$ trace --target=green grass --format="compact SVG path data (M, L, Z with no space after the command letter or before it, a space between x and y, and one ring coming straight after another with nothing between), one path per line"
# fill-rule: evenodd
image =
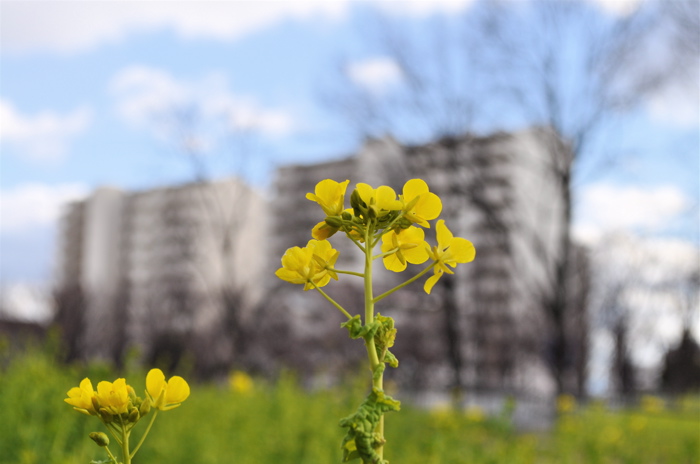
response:
M593 406L564 414L550 433L537 435L515 433L502 422L484 420L477 415L447 411L423 411L405 406L401 412L387 415L388 446L385 457L393 464L468 463L541 464L648 464L657 463L698 464L700 456L700 420L697 404L664 409L648 400L645 408L612 412L601 406ZM309 393L299 388L291 376L284 376L273 385L258 381L249 393L236 393L225 385L192 385L192 395L180 408L160 413L152 431L135 460L135 464L150 463L319 464L340 463L340 443L344 431L337 425L340 418L353 412L364 396L361 387ZM48 355L36 351L16 359L0 370L0 462L16 464L87 464L93 459L105 459L103 453L87 436L88 432L104 430L99 420L75 412L63 400L67 391L87 375L95 383L101 380L114 380L118 375L105 366L95 365L82 369L57 365ZM143 391L145 373L132 369L124 375L139 393ZM134 433L137 440L143 424Z

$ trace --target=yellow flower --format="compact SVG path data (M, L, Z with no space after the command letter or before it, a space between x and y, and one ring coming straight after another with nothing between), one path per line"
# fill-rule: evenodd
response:
M395 192L391 187L385 186L381 186L376 189L365 183L358 183L356 186L359 196L369 209L374 209L377 218L381 217L392 211L402 210L402 203L397 200L397 196Z
M95 394L91 381L87 378L84 378L81 382L79 387L73 387L67 392L68 398L64 399L64 401L74 407L75 410L88 415L97 415L92 401Z
M429 250L430 257L436 262L434 273L425 283L424 290L429 294L435 284L444 273L453 274L454 272L447 265L455 268L458 263L466 263L472 261L475 257L475 249L472 243L464 238L454 237L452 233L444 223L444 219L437 222L436 231L438 245Z
M229 380L230 386L233 391L238 393L247 394L253 389L254 385L253 381L249 375L244 372L240 371L235 371L230 375Z
M412 264L421 264L428 260L429 256L428 252L429 246L424 240L424 231L411 225L409 228L402 230L397 234L394 230L382 236L382 241L381 252L386 253L395 250L395 252L383 257L383 263L387 269L396 272L400 272L406 269L408 262Z
M338 251L332 248L332 245L326 240L310 240L305 248L293 247L287 250L281 260L282 268L278 269L275 273L277 277L285 281L295 284L305 284L304 291L314 287L322 287L328 284L332 276L337 281L337 274L331 270L333 267L339 255Z
M100 410L105 409L109 414L118 415L127 412L130 401L126 382L124 378L119 378L113 382L103 381L99 382L97 386L97 400L100 406Z
M557 410L562 413L567 413L571 412L575 410L577 406L576 398L569 394L563 394L558 396L556 402Z
M431 227L427 221L438 217L442 209L442 204L440 199L436 194L429 192L429 188L426 182L421 179L411 179L405 183L403 190L403 194L400 198L403 204L404 217L415 223L427 228Z
M318 182L315 188L315 193L307 193L306 198L319 204L327 216L338 216L343 212L344 197L349 180L340 183L329 179Z
M164 373L159 369L151 369L147 375L146 380L146 391L149 396L153 406L158 409L163 411L173 409L177 407L189 397L190 391L189 385L182 377L176 376L171 377L166 383Z

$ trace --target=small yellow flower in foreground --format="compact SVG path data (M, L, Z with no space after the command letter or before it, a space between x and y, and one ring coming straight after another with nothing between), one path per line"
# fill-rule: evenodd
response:
M331 277L337 279L337 275L334 272L327 270L332 268L339 255L338 251L332 248L330 242L326 241L310 240L305 248L295 247L289 248L285 253L281 260L282 267L275 272L276 276L281 279L294 284L304 284L304 291L314 287L323 287L330 281Z
M452 233L445 225L443 220L439 220L436 227L436 232L438 245L429 250L430 257L437 263L434 269L434 275L427 279L424 286L424 290L429 294L435 284L445 272L449 274L455 273L446 266L456 267L458 263L466 263L472 261L475 257L475 249L472 243L464 238L454 237Z
M75 410L88 415L97 415L92 400L95 395L91 381L87 377L81 381L81 382L79 387L73 387L67 392L68 398L64 399L64 401L74 407Z
M397 234L394 230L382 236L382 242L381 251L385 253L395 250L397 251L382 258L386 269L396 272L401 272L406 269L407 263L416 264L421 264L428 260L429 256L428 251L429 246L424 239L424 231L411 225L409 228L402 230Z
M146 389L147 393L150 397L153 407L163 411L172 409L177 407L188 398L190 391L189 385L182 377L176 376L171 377L166 383L164 373L159 369L151 369L147 375L146 380Z
M104 408L109 414L118 415L127 412L129 401L129 396L126 382L124 378L119 378L113 382L103 381L99 382L97 386L97 397L101 410Z
M254 387L253 381L249 375L242 371L234 371L229 378L229 382L231 389L235 392L245 394L251 391Z
M315 193L307 193L306 198L319 204L327 216L338 216L343 212L344 197L349 181L349 179L339 183L330 179L326 179L319 182L315 187Z
M392 211L401 210L403 206L401 202L397 200L397 196L395 192L391 187L385 186L381 186L376 189L365 183L357 183L356 188L360 197L367 207L374 210L377 217L381 217Z
M427 228L431 227L427 221L437 218L442 210L442 204L440 199L436 194L429 192L429 188L426 182L421 179L411 179L405 183L403 190L403 194L400 198L403 204L404 217L415 223Z

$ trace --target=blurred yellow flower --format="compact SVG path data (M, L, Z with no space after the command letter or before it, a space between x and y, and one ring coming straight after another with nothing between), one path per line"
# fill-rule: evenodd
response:
M162 411L173 409L177 407L190 396L190 388L188 384L182 377L176 376L171 377L166 383L164 373L159 369L151 369L147 375L146 380L146 391L150 398L152 406Z
M396 272L400 272L406 269L407 263L416 264L421 264L428 260L429 256L428 252L429 246L424 239L424 231L416 227L412 226L406 229L400 230L398 234L394 231L390 231L382 236L382 243L381 250L384 254L395 250L394 252L383 257L383 263L387 269Z
M344 198L349 179L339 183L330 179L326 179L319 182L315 187L315 193L306 193L306 198L319 204L327 216L337 216L341 214L343 210Z
M109 414L118 415L127 412L130 400L126 382L124 378L119 378L113 382L103 381L99 382L97 386L97 400L100 406L100 410L105 409Z
M376 189L365 183L358 183L355 188L363 202L367 205L368 209L372 209L376 213L376 217L380 218L381 217L392 211L397 211L402 209L403 205L397 198L395 191L391 187L385 186L381 186Z
M576 398L569 394L563 394L558 396L556 403L557 411L561 413L567 413L571 412L575 410L577 406Z
M92 401L95 396L95 392L91 382L88 378L84 378L81 382L79 387L73 387L67 392L68 398L64 399L64 401L74 407L75 410L88 415L97 415Z
M664 411L664 402L661 398L651 395L644 395L641 399L641 408L646 412L652 413Z
M481 422L485 419L485 415L482 409L477 406L471 406L465 413L467 419L473 422Z
M454 237L452 233L444 223L444 219L437 222L436 231L438 245L428 251L431 258L437 263L434 269L434 275L427 279L424 286L424 290L429 294L435 284L444 273L452 274L454 273L448 266L455 268L458 263L466 263L472 261L475 257L475 249L472 243L464 238Z
M429 192L429 188L426 182L421 179L411 179L405 183L400 200L403 206L404 216L412 222L427 228L431 227L427 221L438 217L442 209L442 204L440 199L436 194Z
M292 247L287 250L281 260L282 268L278 269L275 273L277 277L285 281L295 284L304 284L304 291L314 287L323 287L330 281L331 277L337 279L337 275L333 271L329 271L333 266L338 258L339 254L338 250L333 249L331 243L325 240L320 241L311 239L308 243L306 247Z
M229 378L229 382L231 389L235 392L244 394L248 393L253 390L254 386L254 382L249 375L242 371L234 371Z

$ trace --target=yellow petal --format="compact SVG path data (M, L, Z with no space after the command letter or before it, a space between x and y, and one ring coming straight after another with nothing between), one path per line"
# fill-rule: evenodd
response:
M279 268L274 274L279 278L287 282L295 284L302 284L306 282L306 278L300 275L298 272L283 268Z
M442 275L442 272L436 272L434 275L427 279L424 285L424 291L428 294L430 294L432 289Z
M405 203L409 203L413 198L429 191L429 187L425 181L421 179L411 179L404 184L403 191L403 195Z
M429 257L428 252L425 246L423 244L410 248L402 250L403 255L406 260L407 261L412 264L421 264L428 260ZM427 242L422 242L426 245L427 245Z
M440 214L442 210L442 204L440 198L436 194L429 192L423 193L414 208L415 214L426 220L431 220L437 218Z
M329 225L325 221L321 221L313 227L311 236L315 239L320 240L324 240L330 237L335 234L339 230Z
M473 244L469 241L463 238L455 237L451 242L449 250L453 260L458 263L464 263L471 262L475 257L476 252Z
M166 386L165 377L163 373L160 369L151 369L148 373L146 379L146 390L153 400L157 400L160 395L162 391Z
M436 233L439 251L441 251L448 247L453 237L452 233L447 227L444 220L439 220L436 226Z
M383 263L386 269L395 272L401 272L406 269L407 265L405 260L403 263L397 253L393 253L393 254L383 257Z
M173 403L180 403L184 401L189 397L190 393L190 388L188 384L182 377L178 376L174 376L167 381L166 399L166 403L170 404Z

